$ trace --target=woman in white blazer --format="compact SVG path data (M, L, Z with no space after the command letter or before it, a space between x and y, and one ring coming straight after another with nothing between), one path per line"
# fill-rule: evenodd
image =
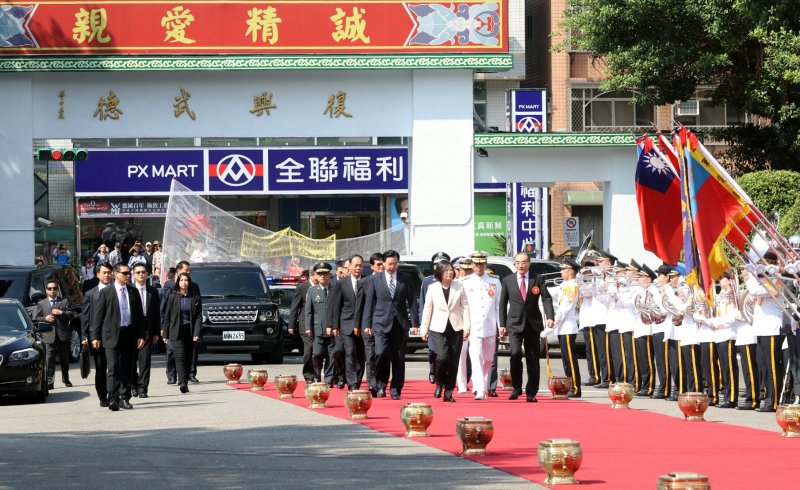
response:
M444 402L455 402L452 394L455 387L459 356L463 341L468 338L470 321L467 297L462 284L454 281L455 273L452 264L448 262L439 262L434 269L434 276L438 281L429 286L426 295L421 324L422 339L426 341L430 332L434 350L437 354L436 367L436 378L438 382L434 395L438 398L444 388Z

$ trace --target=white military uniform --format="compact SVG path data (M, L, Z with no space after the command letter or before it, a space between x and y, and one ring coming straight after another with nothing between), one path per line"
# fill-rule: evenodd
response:
M577 334L579 329L575 311L578 300L580 297L579 288L575 279L570 279L562 282L559 288L558 305L557 309L555 313L554 323L555 335Z
M467 296L471 322L469 344L469 352L472 369L473 392L479 397L484 396L488 385L495 350L497 333L499 324L499 301L501 289L501 284L499 280L486 274L482 276L473 274L462 282Z

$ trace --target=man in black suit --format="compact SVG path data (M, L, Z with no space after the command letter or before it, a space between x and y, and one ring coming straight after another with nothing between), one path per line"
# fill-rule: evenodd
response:
M361 315L358 309L359 303L364 304L358 298L364 294L363 288L359 285L363 267L363 258L359 255L354 255L349 260L349 275L341 278L336 284L333 289L329 307L331 311L331 326L335 337L339 337L343 342L345 354L345 376L349 390L360 389L361 382L364 372L365 353L363 340L360 327Z
M99 300L100 291L106 287L111 283L113 275L113 267L108 261L97 266L96 271L96 277L98 280L98 285L85 293L81 318L81 338L83 346L90 342L93 307ZM91 348L95 369L95 386L101 407L108 407L106 374L107 366L104 348L98 349Z
M70 325L71 320L75 317L75 313L68 310L69 302L59 296L59 290L57 282L49 278L46 283L46 292L47 298L41 300L37 303L34 318L38 322L46 322L54 325L54 329L48 332L44 332L42 336L46 349L47 377L48 389L54 389L55 356L58 356L62 374L62 381L66 387L72 387L69 377L69 369L70 359L69 348L72 329Z
M288 332L292 336L298 330L303 342L303 363L302 374L306 382L310 383L314 382L314 370L312 358L313 352L313 336L306 334L304 309L305 305L306 296L310 288L318 283L315 275L309 276L309 270L304 270L302 274L307 280L300 283L296 286L290 309Z
M364 345L365 357L365 376L367 380L368 387L373 397L377 395L377 382L375 377L377 362L377 358L375 354L375 339L372 333L368 333L361 327L361 332ZM371 274L363 277L359 281L359 287L361 292L356 299L356 311L358 324L363 318L365 293L368 287L368 283L383 272L383 253L373 253L370 257L369 261Z
M397 272L400 259L399 253L393 250L384 252L384 271L369 282L365 295L362 325L365 334L374 334L375 341L377 397L385 397L389 379L389 368L391 363L392 381L390 391L392 400L400 400L405 376L405 338L410 327L414 333L419 326L419 318L417 304L417 296L410 278L405 274Z
M500 299L500 322L499 333L501 341L508 335L511 349L510 362L513 390L509 397L510 400L516 400L522 392L522 347L524 343L528 381L526 385L526 401L535 403L539 385L539 362L538 358L540 334L544 329L544 323L538 304L541 297L548 328L552 327L554 315L552 299L540 276L529 273L530 259L526 253L520 252L514 258L516 273L503 278Z
M150 378L153 345L158 339L161 327L160 318L160 300L158 290L147 284L148 273L145 264L137 263L133 268L134 285L142 302L144 320L146 324L147 334L144 345L133 357L131 377L131 395L135 397L147 398Z
M91 334L92 347L96 349L104 348L107 362L106 376L108 397L108 408L117 412L120 408L129 409L133 408L129 401L132 358L135 350L143 348L147 334L140 296L135 288L129 284L131 273L127 264L119 263L114 266L115 279L112 284L101 291L92 317Z

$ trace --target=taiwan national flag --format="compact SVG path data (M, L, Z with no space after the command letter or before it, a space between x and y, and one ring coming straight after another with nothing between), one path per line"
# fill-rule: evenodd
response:
M680 181L672 165L655 146L650 138L645 135L643 139L638 141L639 156L635 175L636 192L645 249L652 252L663 261L669 264L677 264L683 247L681 212Z

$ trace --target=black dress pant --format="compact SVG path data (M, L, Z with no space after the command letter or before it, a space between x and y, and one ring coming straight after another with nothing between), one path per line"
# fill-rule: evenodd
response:
M427 343L428 353L429 375L435 375L437 368L437 356L434 344L433 343L432 336L429 336ZM435 382L441 384L437 379Z
M147 337L144 347L136 351L133 357L131 377L131 385L136 388L141 393L147 394L149 386L153 347L151 339Z
M703 388L703 383L701 365L700 345L696 344L690 345L682 345L681 347L683 364L682 365L684 373L685 383L681 392L700 392Z
M762 352L762 356L766 364L764 368L766 392L762 408L777 410L779 393L782 388L784 372L782 364L782 353L781 349L783 338L780 334L772 336L758 336L758 349Z
M752 408L757 408L759 405L759 395L760 391L759 376L759 369L757 363L757 344L739 345L738 347L741 360L742 376L745 384L744 403L743 405Z
M313 358L313 351L314 337L303 334L300 335L303 343L303 358L302 375L307 383L313 383L315 377L312 356Z
M119 337L116 346L112 348L105 347L105 353L107 362L106 381L108 400L117 400L121 398L127 399L130 398L130 378L133 355L136 348L136 340L132 327L120 328Z
M449 323L448 324L444 333L434 332L430 332L429 339L432 339L433 348L437 352L436 357L436 369L435 374L437 382L444 387L445 395L451 396L456 385L456 381L459 359L463 341L463 332L455 331Z
M190 376L191 363L194 355L194 342L189 334L179 336L179 340L171 340L175 357L177 376L177 381L179 386L186 386Z
M375 352L375 339L374 334L368 335L364 334L363 337L365 356L365 375L369 390L376 390L377 388L376 372L377 366L377 358Z
M669 361L668 346L664 341L665 334L662 332L653 334L652 337L656 373L658 378L658 384L656 390L656 395L669 397L671 393L670 373L668 363Z
M332 371L333 382L340 382L344 383L346 380L346 368L345 364L346 352L343 336L334 336L330 345L330 354Z
M406 336L405 330L396 318L389 331L372 329L375 340L375 354L377 359L376 372L376 385L378 390L385 390L389 384L391 366L391 394L400 395L404 385L405 373L404 355L405 351L404 345Z
M719 356L722 385L721 398L720 403L730 402L734 404L738 403L739 377L739 369L736 354L735 340L729 340L716 343L716 350Z
M626 380L626 375L624 367L623 359L621 338L618 330L606 332L607 360L610 382L621 382Z
M583 328L583 334L586 347L586 356L588 368L589 378L596 383L608 382L608 377L605 342L606 338L605 331L605 324L601 324Z
M635 339L636 357L639 376L636 387L637 391L643 391L649 396L653 394L655 387L655 376L653 354L653 345L651 336L642 336Z
M48 385L54 384L55 366L55 357L58 357L60 365L62 377L62 382L66 383L69 379L70 354L69 351L70 340L64 341L60 340L56 335L55 342L45 344L47 367L47 381Z
M790 359L790 370L792 377L793 384L791 387L793 392L793 396L800 396L800 335L798 330L794 332L791 332L787 335L789 347Z
M177 380L177 372L175 362L175 357L173 347L171 342L167 342L165 347L166 372L168 381L173 380L171 381Z
M107 363L105 349L103 348L95 349L90 347L95 367L95 376L94 381L96 392L100 401L103 402L108 402L107 373Z
M497 387L498 379L498 373L497 369L498 359L498 345L499 343L496 338L495 347L489 380L488 390L495 391ZM463 337L462 342L463 344Z
M198 357L200 349L198 347L199 342L192 342L192 353L190 357L189 374L189 378L196 378L197 371Z
M335 337L329 336L315 336L312 348L312 362L314 374L314 380L318 382L324 382L330 385L335 384L333 361L334 353Z
M571 391L577 396L581 396L581 379L580 368L578 362L578 358L575 346L577 334L567 334L558 336L561 353L562 362L564 370L566 376L571 378L573 387Z
M667 349L667 359L669 375L671 380L671 390L674 394L684 386L685 386L683 364L681 360L681 354L680 345L678 340L671 339L666 341Z
M705 384L705 392L709 395L709 404L717 404L720 387L720 376L718 362L718 355L716 349L716 344L713 342L704 342L700 344L701 358L701 368Z
M365 351L363 338L354 334L340 335L343 343L345 355L345 361L344 359L346 381L349 388L356 389L360 389L361 382L364 374L365 356Z
M510 346L510 368L512 379L512 383L514 390L521 390L522 386L522 369L523 343L526 367L528 378L525 390L528 396L534 396L538 393L539 385L540 368L539 364L540 336L540 332L527 324L522 331L509 331L508 334Z
M621 345L623 363L624 381L636 387L638 374L638 368L636 361L633 332L625 332L620 334L619 333Z

